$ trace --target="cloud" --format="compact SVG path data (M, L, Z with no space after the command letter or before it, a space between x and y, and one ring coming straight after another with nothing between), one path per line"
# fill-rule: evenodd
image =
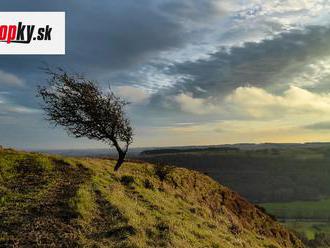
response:
M289 30L295 28L302 27L307 24L315 23L316 21L321 19L321 17L328 16L330 5L328 1L317 1L309 0L305 1L295 0L268 1L258 0L251 0L247 1L243 4L238 0L234 0L229 4L225 1L219 0L219 5L227 6L227 9L232 12L236 13L238 21L247 22L247 25L252 24L262 25L264 23L276 23L282 26L282 29Z
M163 130L169 137L175 137L182 145L195 144L202 144L206 145L215 144L238 143L243 142L254 142L258 143L265 142L303 142L320 140L319 133L312 133L303 129L296 125L291 123L286 123L280 120L274 121L270 124L269 121L261 120L227 120L229 121L208 122L186 126L175 126L167 128ZM325 135L320 139L325 140L329 139L330 135Z
M192 93L181 93L174 96L172 98L179 107L181 111L195 115L212 115L220 117L235 118L269 119L275 119L298 115L306 116L325 115L329 115L330 119L330 93L317 93L292 85L281 94L276 94L269 92L262 88L251 86L242 86L235 89L226 96L212 97L204 98L194 97Z
M41 113L41 110L40 109L36 109L23 106L16 105L16 107L14 104L13 106L9 106L7 107L7 111L11 113L22 114L30 114Z
M274 93L261 87L249 86L240 86L224 96L202 98L187 92L178 94L173 97L175 106L179 106L180 110L179 116L184 116L186 120L190 120L187 124L177 125L177 121L171 125L165 125L161 130L164 134L170 137L175 137L171 141L177 140L178 144L186 145L191 144L215 144L247 142L298 142L329 141L330 137L330 133L326 132L330 127L330 93L324 92L317 92L292 85L283 91ZM166 142L171 142L167 138ZM190 115L190 119L186 117Z
M20 105L7 100L5 96L7 95L6 92L0 92L0 110L1 116L7 116L15 114L34 114L41 113L40 109L33 108Z
M297 73L293 73L292 78L289 80L295 85L301 87L323 91L327 88L330 78L330 56L329 56L319 59L312 60L307 63L304 65L302 65L301 71L297 71Z
M210 99L196 98L195 98L190 94L180 93L182 94L177 95L173 97L174 101L178 104L180 109L185 112L193 114L201 115L210 114L217 112L218 112L219 108L219 107L213 104Z
M219 51L211 55L208 59L176 64L171 67L168 73L186 75L186 79L176 82L172 87L172 91L183 92L191 92L201 97L215 96L220 94L225 95L238 87L248 85L276 90L282 90L292 83L297 81L297 76L302 75L306 69L306 65L322 60L326 61L330 56L330 43L326 41L330 38L330 29L318 26L316 27L311 27L303 31L293 31L282 34L273 39L268 39L258 43L247 43L241 47L232 47L229 51L225 50ZM207 91L207 93L200 92L197 88L201 88Z
M225 14L225 10L222 5L219 5L218 1L212 0L200 0L196 1L186 0L180 1L163 1L165 2L158 5L162 12L172 16L173 18L178 19L184 19L187 21L191 21L201 23L206 19L211 18L219 14Z
M2 70L0 70L0 85L12 86L19 87L24 85L24 80L20 78L13 74L6 72Z
M6 117L15 115L17 119L18 118L21 117L17 115L28 114L40 114L42 110L38 109L32 108L19 105L12 104L6 103L0 101L0 110L1 116L6 116Z
M319 122L304 126L304 128L315 130L330 130L330 121L326 122Z
M52 65L65 67L66 66L75 70L97 74L120 70L124 70L128 71L130 67L138 66L147 61L153 56L155 56L161 51L182 47L189 38L189 33L185 32L182 23L172 16L161 10L159 6L164 1L156 0L142 0L138 2L133 0L115 1L111 1L101 0L96 2L92 2L85 0L79 2L70 2L63 0L48 3L38 0L32 2L28 5L22 4L20 0L15 0L8 2L0 2L0 8L4 11L66 11L67 17L66 34L67 32L66 46L67 54L63 56L3 56L0 60L0 66L11 69L20 68L20 71L27 71L31 74L31 68L34 70L39 67L42 62L46 62Z
M115 88L116 93L118 93L118 95L122 97L127 101L131 103L136 104L146 103L148 100L150 96L146 91L141 89L141 88L130 86L119 86Z
M1 95L0 112L13 115L23 123L40 131L37 143L47 143L49 130L40 128L40 123L23 121L26 116L30 121L36 116L28 117L33 113L37 113L37 103L34 97L35 85L45 83L45 78L38 69L44 61L51 66L61 66L69 70L86 73L88 77L103 82L109 82L124 97L135 104L134 110L130 112L136 127L145 127L146 123L156 126L173 126L173 122L192 123L196 124L176 126L189 128L197 133L202 133L208 128L209 139L213 140L214 130L224 130L221 135L227 132L239 133L239 137L243 137L241 130L260 127L270 121L272 125L288 125L288 129L292 133L290 128L312 124L310 120L328 121L325 102L327 97L323 92L328 92L330 76L328 65L330 56L329 1L293 0L270 1L254 0L240 1L242 0L154 0L92 1L82 0L78 2L61 0L49 2L38 0L33 1L27 5L18 0L0 2L0 6L3 11L67 11L67 54L63 56L0 56L0 67L2 72L16 76L16 84L12 77L5 84L0 73L0 87L19 86L22 83L30 87L10 87L10 96ZM0 125L1 136L6 135L10 143L21 145L21 137L14 139L16 133L13 125L9 134L5 125ZM155 146L170 136L159 133L153 136ZM293 93L319 104L304 106ZM59 144L68 146L68 142L61 137L56 139ZM199 143L200 137L195 136L193 140L186 137L190 143ZM264 101L264 105L251 102L253 97L260 101ZM290 84L299 89L289 89ZM204 121L208 121L208 126L202 126ZM29 126L21 130L29 132ZM142 134L151 139L147 132ZM274 131L264 131L265 135ZM297 99L294 103L289 97ZM144 139L141 135L137 140ZM219 123L213 124L216 119Z
M288 115L292 117L298 115L310 116L325 115L330 115L330 93L314 93L304 89L292 85L288 90L285 91L283 95L278 95L272 94L260 88L254 87L240 87L234 90L235 91L226 98L227 105L229 104L243 115L248 115L255 118L266 118L275 119L282 118Z

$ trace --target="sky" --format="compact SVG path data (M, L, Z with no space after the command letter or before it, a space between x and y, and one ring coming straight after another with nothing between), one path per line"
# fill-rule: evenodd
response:
M254 142L299 142L330 141L330 2L326 0L276 0L272 1L254 0L118 0L79 1L67 0L51 1L39 0L1 0L0 11L66 11L66 55L0 55L0 145L25 149L51 149L104 148L104 144L95 141L70 137L61 127L54 128L44 120L39 101L36 97L36 86L45 84L48 78L39 68L45 65L64 68L68 71L82 73L88 78L97 80L104 89L110 84L114 92L130 102L126 112L133 124L135 136L133 146L139 147L162 146L203 145Z

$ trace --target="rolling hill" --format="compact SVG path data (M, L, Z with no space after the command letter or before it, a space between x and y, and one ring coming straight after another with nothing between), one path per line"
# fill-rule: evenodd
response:
M198 172L182 168L158 166L139 162L126 162L118 173L113 172L114 161L106 159L88 158L73 158L35 153L20 152L9 149L0 149L0 247L179 247L219 247L224 248L237 247L256 248L260 247L277 248L304 247L300 240L261 209L250 203L236 193L214 181L209 177Z

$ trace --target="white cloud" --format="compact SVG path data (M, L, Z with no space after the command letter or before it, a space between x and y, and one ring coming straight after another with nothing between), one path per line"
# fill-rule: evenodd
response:
M16 86L23 86L24 84L24 80L20 78L13 74L6 72L2 70L0 70L0 85Z
M182 47L164 50L154 59L153 63L158 64L162 64L162 66L156 69L151 66L144 68L139 74L142 83L147 81L147 87L164 87L171 86L181 81L187 81L190 75L180 75L173 73L166 73L165 67L170 66L176 63L195 62L199 60L209 60L211 55L221 49L229 51L234 47L242 46L248 42L252 42L257 43L267 39L272 39L282 33L295 29L304 30L305 27L312 25L329 25L330 21L330 1L326 0L278 0L274 1L256 0L249 0L245 1L237 0L212 0L216 15L211 18L206 18L192 23L186 20L182 21L187 34L190 34L190 41Z
M218 106L214 105L211 101L211 99L195 98L189 93L181 93L181 94L174 96L174 101L178 104L179 104L180 109L185 112L200 115L211 114L219 111L220 109Z
M283 95L277 95L269 93L263 89L255 87L240 87L234 90L226 99L226 103L243 115L248 115L255 118L268 118L275 119L282 118L286 116L291 116L291 117L299 115L307 117L316 116L330 116L330 93L315 93L292 85L288 90L285 91Z
M7 109L8 112L22 114L27 114L40 113L41 111L42 110L32 108L24 107L26 106L22 106L16 105L18 106L13 105L15 106L9 106Z
M218 117L218 121L209 121L209 118L198 119L201 121L187 125L174 125L165 129L164 132L168 132L178 139L200 144L210 144L246 142L297 142L328 141L330 138L329 128L330 118L330 93L316 93L296 86L292 86L281 94L271 93L262 88L254 87L240 87L236 89L224 99L206 99L194 98L188 94L181 94L175 97L179 100L181 110L195 115L196 121L199 114L211 114ZM221 105L221 111L218 110Z
M219 0L215 2L219 9L225 9L235 15L237 15L246 22L247 20L252 21L254 20L265 21L280 23L288 29L313 23L317 20L319 20L321 15L328 15L328 11L330 7L329 1L325 0L278 0L274 1L254 0L248 0L243 4L238 0L233 0L227 1Z
M169 87L182 82L189 81L191 75L183 75L167 69L175 64L179 64L187 62L195 62L199 60L207 60L211 59L211 55L220 50L230 51L232 47L242 46L249 42L257 43L267 39L272 39L280 34L294 29L298 29L302 30L306 27L312 25L328 25L330 22L330 2L327 0L277 0L273 1L257 0L210 0L213 4L213 10L209 13L205 13L205 18L191 19L185 15L173 17L170 12L170 18L184 26L185 33L181 34L187 37L187 42L182 46L162 50L156 55L151 57L149 65L144 65L131 72L129 76L137 79L138 83L149 90L155 92L160 89ZM185 1L185 6L195 5ZM199 12L193 11L194 15Z
M175 101L179 106L182 111L190 114L197 120L199 115L207 115L212 116L218 119L217 121L206 121L200 119L199 123L192 123L191 125L173 126L170 130L180 132L217 132L226 135L231 133L235 136L244 133L248 136L247 133L253 133L257 138L262 134L269 137L276 138L276 133L283 135L293 134L297 130L305 130L310 125L321 122L330 122L330 93L316 93L296 86L292 86L281 94L273 94L260 87L238 87L223 99L208 98L204 99L200 98L195 98L190 94L179 94L174 97ZM316 137L314 133L309 133L310 137ZM298 133L296 133L298 139Z
M17 114L31 114L38 113L42 112L38 109L26 107L27 106L18 105L9 101L4 97L1 96L1 91L0 93L0 111L2 114L2 115ZM5 95L4 93L3 95Z
M321 83L325 80L328 80L330 77L330 58L326 58L324 59L319 59L304 66L303 70L299 73L296 75L294 75L292 79L290 79L294 85L302 87L306 86L310 86L312 87L317 86L317 84Z
M122 97L127 101L131 103L138 104L145 103L149 99L150 95L145 91L140 88L131 86L118 86L120 87L116 87L115 90L118 94L118 95Z

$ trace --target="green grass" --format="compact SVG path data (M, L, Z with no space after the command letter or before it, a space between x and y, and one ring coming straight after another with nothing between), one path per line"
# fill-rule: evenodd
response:
M94 196L91 188L90 185L86 184L85 185L81 185L79 189L77 191L75 197L71 198L69 201L69 205L78 212L81 219L82 220L88 222L92 220L94 213L95 215L96 208Z
M313 219L326 220L330 220L330 199L323 199L325 200L313 201L302 201L283 203L269 203L261 204L261 206L265 208L268 212L280 218L287 219Z
M303 201L284 203L274 203L260 204L265 208L267 212L272 214L282 219L284 225L288 227L289 229L294 230L299 233L309 241L309 247L329 247L326 245L321 245L320 240L321 234L327 241L325 242L330 242L330 199L323 199L325 200L313 201Z
M118 173L113 171L115 161L106 159L72 158L25 153L5 150L0 152L1 171L0 192L1 203L0 208L0 247L37 247L41 245L48 247L132 247L136 248L153 247L219 247L223 248L246 247L262 248L267 247L302 247L300 241L283 227L250 203L205 175L185 169L172 167L163 168L146 163L126 162Z
M287 227L305 235L308 240L313 240L315 237L317 233L324 233L328 235L330 235L330 223L328 222L315 222L311 221L307 222L301 221L286 221L288 222L284 222L284 223Z

